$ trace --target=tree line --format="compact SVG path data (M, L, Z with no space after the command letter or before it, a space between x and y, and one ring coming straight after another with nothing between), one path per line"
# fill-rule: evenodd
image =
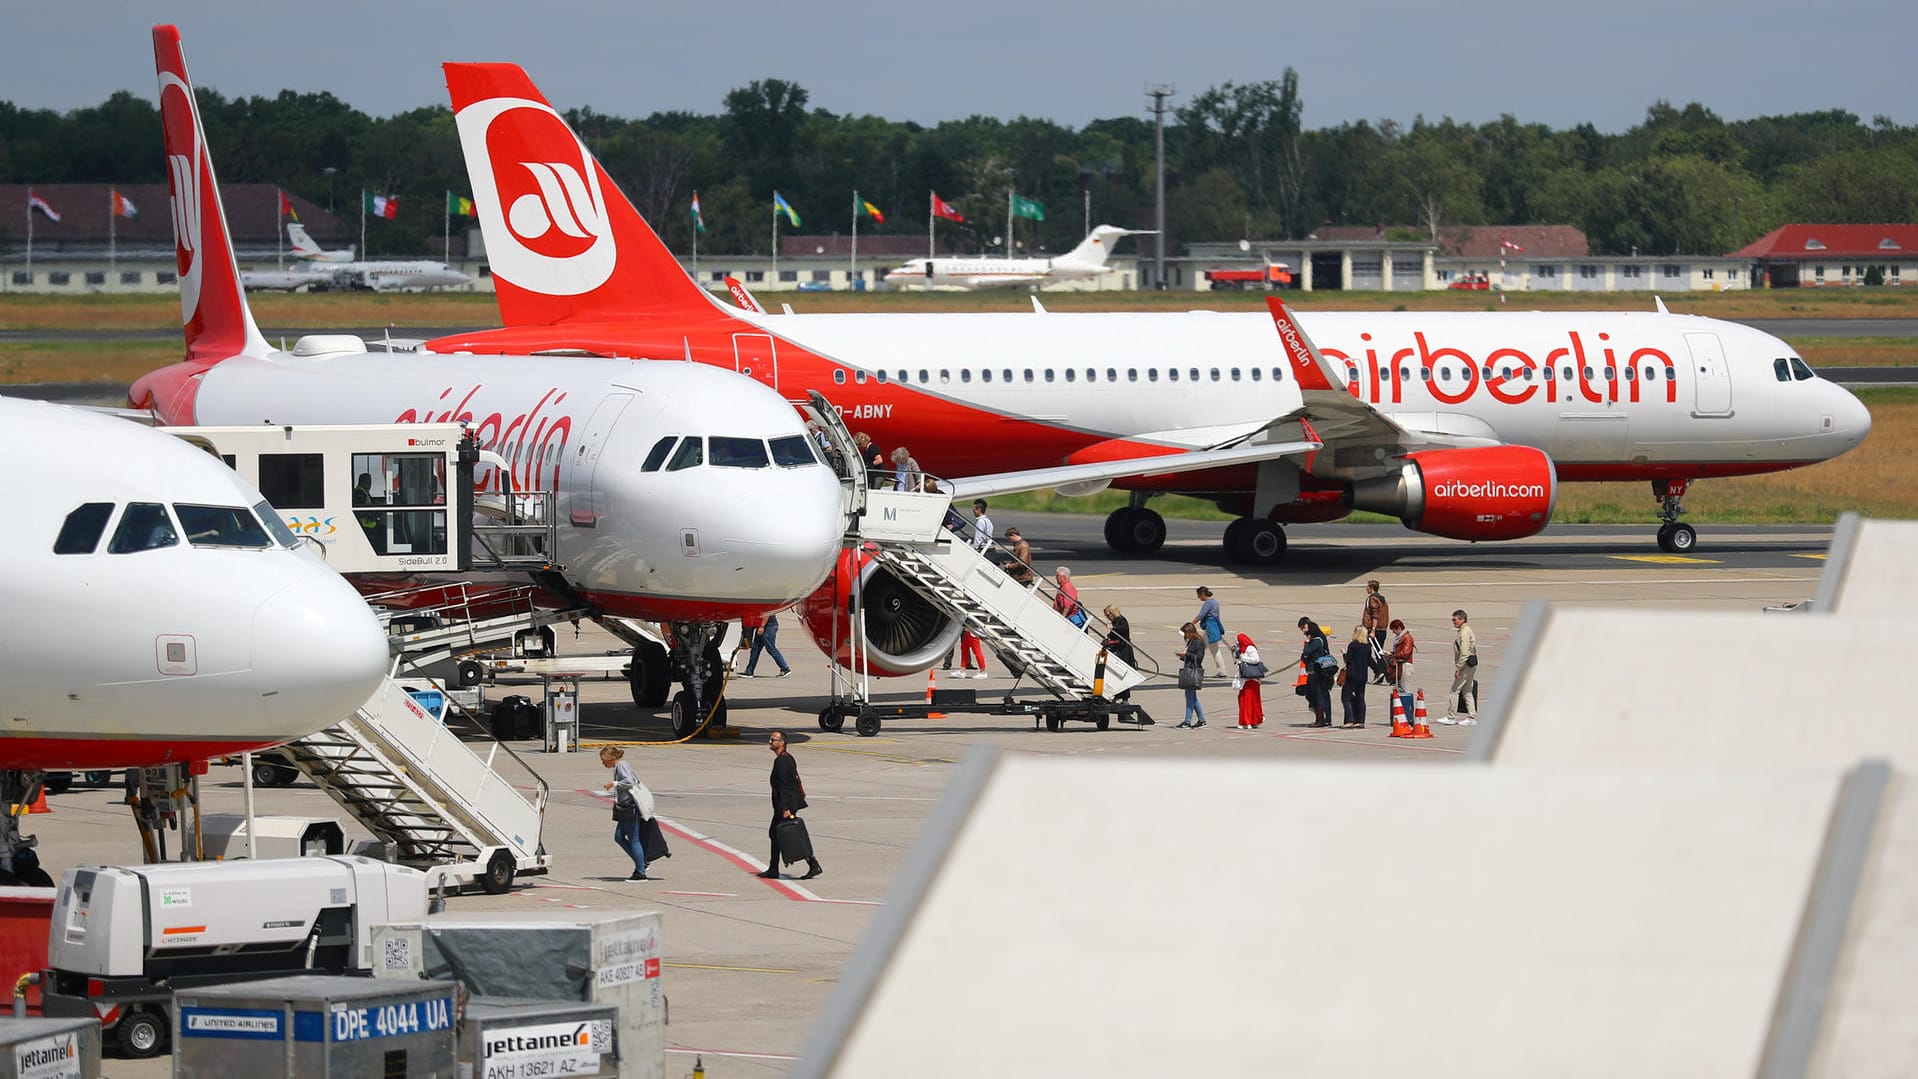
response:
M1572 224L1584 230L1598 254L1717 254L1733 250L1788 221L1858 223L1918 221L1918 128L1835 110L1726 122L1702 104L1653 103L1641 124L1613 135L1586 124L1561 131L1506 115L1488 123L1360 121L1307 131L1298 77L1289 67L1278 80L1212 86L1177 107L1166 128L1168 250L1200 240L1302 238L1324 223L1397 227L1429 236L1448 224ZM812 108L803 86L766 78L728 92L717 115L660 111L636 120L578 108L565 115L634 203L677 252L693 244L690 198L698 190L705 226L701 249L731 253L768 252L774 189L802 215L802 233L844 233L852 228L854 190L884 213L885 224L861 219L860 232L925 235L929 192L936 191L969 220L939 223L941 246L957 251L1003 251L1008 189L1045 205L1044 221L1017 221L1012 242L1023 251L1064 252L1083 237L1088 196L1092 222L1151 227L1154 183L1153 123L1142 115L1095 120L1076 130L1044 119L973 117L930 126ZM383 250L436 249L444 192L470 193L453 119L444 105L373 118L324 92L233 98L200 88L200 109L223 181L274 183L353 219L361 189L402 196L399 220L381 224ZM0 180L19 183L164 181L160 126L152 103L123 90L96 107L58 113L0 103Z

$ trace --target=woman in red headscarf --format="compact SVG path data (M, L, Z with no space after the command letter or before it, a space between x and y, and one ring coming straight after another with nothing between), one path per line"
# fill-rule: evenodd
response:
M1267 671L1251 638L1247 634L1237 634L1237 677L1239 682L1238 705L1239 712L1238 729L1245 731L1256 730L1261 726L1264 718L1261 696L1261 680L1266 676Z

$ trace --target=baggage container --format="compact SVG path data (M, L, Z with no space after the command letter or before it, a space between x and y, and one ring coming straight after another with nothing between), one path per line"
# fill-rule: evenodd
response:
M93 1019L43 1019L0 1019L0 1079L98 1079L101 1073L102 1035L100 1022Z
M620 1075L617 1036L618 1009L614 1006L565 1001L470 999L459 1024L456 1049L459 1074L477 1079L544 1079L551 1076L591 1079Z
M239 984L179 990L175 999L175 1078L235 1079L242 1076L285 1076L289 1079L358 1079L370 1076L386 1079L441 1079L455 1075L456 985L451 982L402 982L337 976L305 975Z
M661 978L660 914L653 912L578 912L564 921L541 912L444 915L377 926L373 928L375 978L446 978L458 980L472 996L494 1000L576 1001L617 1007L618 1074L629 1079L665 1079L664 1028L668 1008Z

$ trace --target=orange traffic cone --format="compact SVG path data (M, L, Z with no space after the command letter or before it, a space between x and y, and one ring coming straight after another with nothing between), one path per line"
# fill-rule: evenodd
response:
M43 783L38 789L34 801L17 809L17 815L37 813L51 813L52 811L46 800L45 787Z
M1422 689L1417 691L1415 699L1415 711L1413 731L1408 737L1415 738L1432 738L1433 735L1428 726L1428 715Z
M932 706L935 698L936 678L936 668L928 668L928 685L926 699L928 707ZM929 711L927 718L947 718L943 712Z
M1390 737L1397 738L1413 738L1413 729L1407 721L1404 712L1402 696L1394 690L1390 695L1392 704L1391 711L1391 719L1392 729Z
M1298 673L1295 682L1295 688L1306 685L1308 676L1305 662L1301 661L1298 665Z

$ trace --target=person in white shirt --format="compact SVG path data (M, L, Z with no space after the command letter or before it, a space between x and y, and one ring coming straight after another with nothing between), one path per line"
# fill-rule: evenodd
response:
M994 534L994 525L990 517L986 515L987 503L984 499L976 499L972 504L973 524L974 528L972 540L972 545L975 549L983 552L992 545Z
M1466 611L1461 609L1453 611L1452 620L1455 630L1455 672L1447 714L1435 721L1444 724L1473 725L1478 708L1477 670L1479 659L1475 633L1469 625Z

